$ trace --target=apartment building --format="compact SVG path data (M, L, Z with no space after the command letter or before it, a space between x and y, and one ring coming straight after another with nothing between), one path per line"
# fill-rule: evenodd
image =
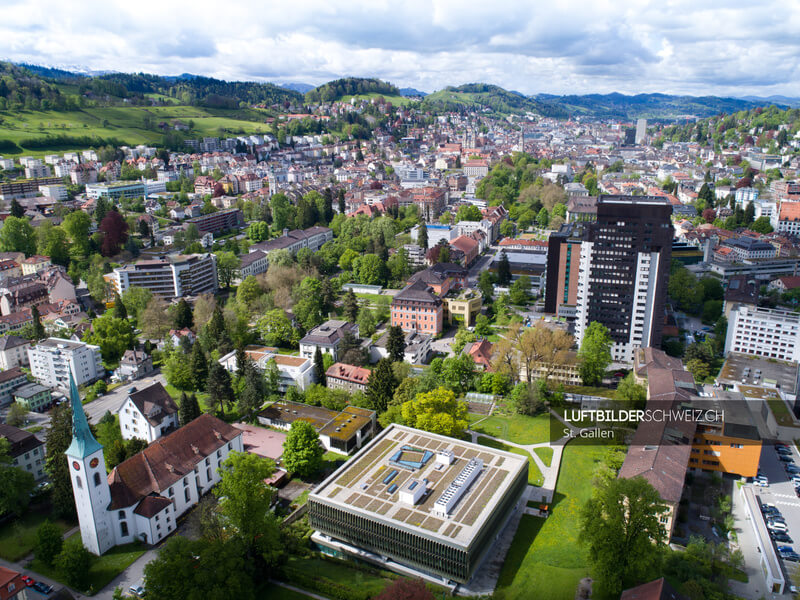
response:
M18 366L0 373L0 406L7 406L12 403L14 390L28 382L27 376Z
M29 364L27 350L31 344L29 340L15 335L10 335L0 338L0 369L4 371L19 366L26 366Z
M800 202L789 202L785 201L781 202L779 210L775 213L771 219L771 224L776 232L783 234L787 234L796 236L800 235Z
M81 385L93 382L103 376L105 372L102 362L99 346L57 338L48 338L29 348L28 355L32 376L41 383L52 388L69 389L69 378L71 373L77 385Z
M267 254L273 250L282 249L286 249L293 255L303 248L308 248L314 252L318 251L326 242L333 239L333 232L330 228L319 226L315 226L304 230L284 230L282 236L255 244L248 249L251 253L259 250Z
M339 389L347 391L351 393L358 392L365 392L367 387L371 372L369 369L364 368L353 365L337 362L327 369L326 374L326 379L327 387L331 389Z
M556 235L548 257L548 296L546 307L555 308L574 302L576 321L576 340L579 346L590 323L598 322L608 328L613 342L612 357L614 361L632 364L635 348L660 345L667 290L667 282L670 265L672 241L671 207L667 198L642 196L599 196L597 222L586 225L580 241L580 252L570 237ZM576 282L572 271L576 267L578 271Z
M40 192L39 187L45 185L60 185L64 183L62 178L58 177L47 177L43 178L21 180L5 183L0 183L0 201L10 202L12 199L29 198L37 196Z
M280 392L285 392L291 387L295 387L303 391L315 382L313 358L310 358L278 354L277 349L263 346L248 346L244 349L248 359L252 360L258 370L265 370L270 362L274 362L278 373L278 387ZM219 363L227 370L232 373L237 372L236 352L233 351L219 359Z
M125 265L114 270L109 277L119 295L131 287L140 287L150 290L153 294L168 298L177 298L185 296L194 296L204 293L216 291L218 286L215 254L177 255L163 256L157 259L141 260L134 264Z
M228 209L188 219L186 223L191 223L195 224L200 232L209 232L214 234L230 230L238 230L244 226L244 218L242 212L238 209Z
M311 330L300 340L300 353L301 357L312 360L318 347L322 354L328 354L332 356L335 361L339 358L339 349L342 340L346 332L350 332L355 338L359 337L359 325L339 320L329 320Z
M34 382L32 383L26 383L16 388L12 391L12 397L15 402L20 404L28 410L41 413L46 411L52 404L52 394L50 388Z
M724 353L734 352L787 361L800 361L800 314L788 310L761 308L755 306L739 304L733 307L730 312Z
M6 439L10 445L10 456L12 460L11 465L33 474L36 481L44 479L46 475L44 470L45 456L45 444L37 439L35 435L13 426L5 424L0 424L0 438Z

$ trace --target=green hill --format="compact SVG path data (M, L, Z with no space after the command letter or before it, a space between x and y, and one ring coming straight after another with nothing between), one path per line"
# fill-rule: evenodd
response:
M422 108L431 111L453 111L478 110L487 109L491 112L501 115L520 114L531 112L545 116L564 118L568 116L567 112L558 105L544 103L516 92L512 92L495 85L476 83L453 87L449 87L426 96L421 103Z
M371 97L384 96L387 100L391 97L398 99L403 98L398 88L392 84L377 79L367 78L356 78L350 77L332 81L312 89L305 94L305 102L312 104L337 101L354 96L366 96Z

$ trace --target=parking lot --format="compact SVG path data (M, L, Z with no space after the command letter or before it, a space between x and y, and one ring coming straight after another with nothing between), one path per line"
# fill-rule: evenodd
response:
M770 445L764 445L760 462L760 472L768 478L770 486L756 488L756 493L762 504L772 504L779 510L786 523L788 536L792 539L792 543L778 542L777 546L791 546L794 551L800 553L800 501L790 480L790 476L784 471L784 463L780 461L774 447ZM783 560L785 572L790 575L797 570L797 563ZM800 467L800 454L792 444L792 455L796 464Z

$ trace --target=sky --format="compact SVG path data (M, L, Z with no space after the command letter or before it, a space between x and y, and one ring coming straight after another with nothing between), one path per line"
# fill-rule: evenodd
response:
M63 67L173 75L191 73L226 79L320 84L344 76L375 77L428 92L469 82L487 82L527 94L642 93L656 92L699 95L800 95L800 1L681 0L660 2L641 0L543 1L473 0L339 0L227 0L223 2L202 0L76 0L0 0L0 59Z

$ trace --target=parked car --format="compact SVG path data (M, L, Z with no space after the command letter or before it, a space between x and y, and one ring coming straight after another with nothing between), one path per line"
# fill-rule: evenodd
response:
M762 508L762 513L766 516L768 517L774 515L781 516L780 510L773 506L769 506L769 507Z
M788 532L788 526L783 522L778 521L768 520L766 524L767 528L772 530L784 532Z
M775 446L775 451L779 454L787 455L791 455L793 454L790 448L782 446Z
M779 552L780 557L785 560L793 562L800 562L800 554L792 550L785 552Z
M785 524L786 522L783 516L779 514L775 515L771 515L767 517L768 520L772 522L782 523Z
M769 482L767 478L763 476L759 477L755 477L753 481L753 485L760 487L767 487L769 486Z
M27 575L21 575L21 578L27 587L31 587L34 585L35 581L33 578Z
M779 460L783 462L790 463L794 463L794 459L791 455L783 454L779 453L778 456Z
M139 581L130 586L129 591L136 596L140 597L144 596L146 591L143 578L139 580Z
M53 590L53 587L46 584L43 582L39 581L35 582L32 588L38 592L46 596L50 594Z
M788 463L784 465L784 468L787 473L796 474L800 473L800 467L799 467L793 463Z
M769 531L770 535L775 542L786 543L790 544L794 542L788 534L781 532L773 531Z

